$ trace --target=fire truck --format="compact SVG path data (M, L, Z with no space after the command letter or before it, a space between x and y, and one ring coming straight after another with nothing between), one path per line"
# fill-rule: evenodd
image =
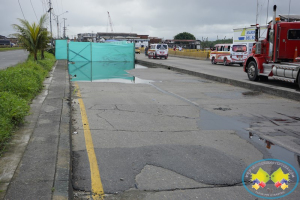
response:
M260 28L258 24L256 26L255 33L255 37L256 43L252 50L252 52L245 61L243 67L248 76L249 80L253 81L257 81L259 80L264 81L268 80L268 77L272 77L275 79L279 80L298 84L300 88L300 57L298 57L298 48L300 52L300 21L284 21L277 17L276 19L276 5L274 5L273 10L273 18L272 22L268 26L267 37L261 41L259 38L259 34Z

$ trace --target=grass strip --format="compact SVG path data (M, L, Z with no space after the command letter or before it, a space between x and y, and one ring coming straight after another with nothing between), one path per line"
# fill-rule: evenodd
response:
M33 56L29 55L27 61L0 71L0 158L4 151L7 144L14 132L20 125L24 123L25 116L29 115L31 101L40 93L43 88L43 80L47 77L49 72L52 68L55 62L55 57L51 54L45 51L45 59L36 61L33 61Z
M25 48L19 47L9 47L1 48L0 46L0 52L3 51L7 51L20 50Z

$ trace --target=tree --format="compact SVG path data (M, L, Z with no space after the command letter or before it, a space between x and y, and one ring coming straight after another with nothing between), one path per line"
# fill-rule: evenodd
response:
M45 27L46 20L47 18L45 13L40 19L38 24L34 23L30 25L30 24L27 20L19 19L18 20L20 21L21 25L13 24L13 28L19 33L14 34L19 40L26 49L34 56L34 60L37 60L37 55L38 51L42 51L42 59L43 57L43 53L47 46L48 37L48 33L46 28Z
M174 39L177 40L195 40L196 39L194 35L190 33L186 32L181 32L183 33L180 33L174 36Z

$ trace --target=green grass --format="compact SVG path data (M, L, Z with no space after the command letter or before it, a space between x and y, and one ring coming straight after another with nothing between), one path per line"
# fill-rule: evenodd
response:
M0 52L3 51L8 51L17 50L24 49L21 47L6 47L4 48L0 48Z
M17 65L13 67L10 67L5 70L0 70L0 157L3 152L7 142L11 137L14 131L20 124L24 123L25 116L29 114L30 109L29 105L34 97L38 95L43 88L43 83L44 79L48 76L48 74L55 62L55 58L52 54L45 52L45 59L43 60L33 61L33 57L29 56L26 62Z

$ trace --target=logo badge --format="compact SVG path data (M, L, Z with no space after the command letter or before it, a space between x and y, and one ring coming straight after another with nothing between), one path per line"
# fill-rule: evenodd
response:
M276 199L284 197L288 195L293 192L296 188L298 184L299 180L299 176L296 170L293 166L286 162L281 160L275 159L265 159L253 163L247 167L243 174L242 181L244 186L248 192L257 197L267 199Z

